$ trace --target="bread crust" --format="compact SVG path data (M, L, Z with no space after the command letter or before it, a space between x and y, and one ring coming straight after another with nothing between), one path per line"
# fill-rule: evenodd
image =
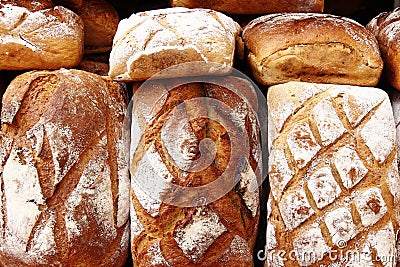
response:
M36 71L23 74L12 81L3 97L2 124L0 135L0 149L2 153L0 161L1 200L0 207L0 262L2 266L47 266L55 264L62 266L123 266L127 258L129 241L129 178L127 157L123 154L126 143L123 138L122 131L126 101L125 93L120 85L108 79L84 71L62 69L55 71Z
M324 1L322 0L313 1L307 0L287 0L283 1L271 0L249 0L245 2L238 0L230 1L226 0L222 1L208 0L170 0L171 5L177 7L179 6L191 8L207 8L230 14L263 14L283 12L323 12L324 6Z
M253 265L252 253L256 237L259 217L259 192L257 184L251 193L249 187L260 176L254 175L259 167L259 130L250 107L237 95L225 88L211 84L191 83L175 87L166 94L166 98L159 95L164 86L161 81L143 91L140 87L132 98L138 100L133 104L132 131L131 152L132 158L131 223L131 244L134 266L229 266L240 266L247 267ZM172 183L187 189L206 185L219 179L224 170L232 177L237 173L241 173L239 184L214 202L204 205L193 203L192 207L177 206L167 203L163 203L142 192L147 185L136 181L148 181L150 185L160 174ZM227 170L229 158L235 157L229 138L236 138L220 125L227 125L233 123L226 114L219 113L204 102L195 102L206 97L222 102L234 111L232 115L237 123L245 125L249 143L250 155L243 169L239 170L239 164L234 167L237 172ZM216 153L214 161L203 170L189 172L183 166L190 166L195 163L199 153L199 141L210 137L216 144ZM222 84L234 83L238 91L242 92L251 97L248 101L254 103L253 91L248 82L234 77L220 78ZM184 199L186 195L180 195L177 190L177 194L172 194L171 199ZM183 109L180 117L173 117L179 105ZM219 117L223 123L218 124L209 117ZM175 143L182 153L172 150ZM163 190L154 185L149 191L158 190ZM207 190L219 190L213 187ZM171 194L167 188L165 194ZM247 141L241 139L241 144Z
M112 5L102 0L85 0L81 8L77 9L77 14L82 18L84 25L84 32L85 54L109 52L111 50L113 39L117 29L119 21L118 13Z
M374 18L368 23L367 28L369 30L374 34L378 41L380 49L385 65L386 78L390 85L400 91L400 67L398 63L400 59L399 55L400 51L400 34L398 33L400 28L400 9L398 8L391 12L384 12L378 15Z
M248 59L254 75L258 82L268 85L272 85L295 80L299 81L373 86L378 83L383 68L383 64L377 43L372 34L359 24L349 19L325 14L311 14L274 14L261 17L254 20L245 27L242 34L245 44L249 50Z
M231 72L234 56L236 38L239 34L241 29L239 25L230 18L219 12L203 9L170 8L166 9L148 11L134 14L130 18L121 21L114 39L112 51L110 55L110 78L121 81L136 81L145 80L164 69L181 63L197 61L204 62L219 63L222 67L215 69L204 68L199 70L184 69L174 74L168 74L160 78L192 76L210 74L226 74Z
M265 266L340 266L352 263L361 266L374 266L384 254L387 262L380 262L388 266L394 266L396 234L399 228L398 208L400 199L400 192L398 186L400 180L397 165L395 125L389 99L384 91L374 88L339 85L291 82L270 87L268 92L269 126L274 129L268 134L272 143L269 164L269 175L271 190L268 206L267 245L268 258ZM355 258L362 253L372 256ZM354 258L344 258L352 253Z
M77 65L82 58L83 50L83 25L81 20L78 15L67 9L61 6L50 8L30 11L28 8L0 3L0 55L2 59L0 63L0 69L7 70L46 69L55 69L63 67L73 67Z

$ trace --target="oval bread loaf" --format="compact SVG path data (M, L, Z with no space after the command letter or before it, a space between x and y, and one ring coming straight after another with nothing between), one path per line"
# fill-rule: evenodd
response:
M255 96L247 81L232 77L220 79L222 85L233 84L242 95L250 97L248 104L237 94L223 86L201 83L187 83L183 85L170 87L170 92L165 89L167 85L162 82L139 88L134 95L135 102L133 107L131 151L132 166L131 223L131 247L134 265L139 267L156 266L212 266L217 267L240 266L247 267L253 265L252 253L255 241L259 216L259 197L258 182L260 178L260 141L256 113L257 107L249 103L254 103ZM215 144L215 156L209 162L201 144L210 138ZM246 137L236 140L237 136L228 130L233 124L245 130L241 133ZM230 113L222 112L214 103L223 103ZM200 188L205 186L204 195L194 193ZM241 151L246 143L249 151ZM214 192L220 194L217 199L213 199ZM238 147L231 144L240 142ZM206 162L210 165L197 165ZM227 183L233 187L226 188Z
M363 26L352 20L342 17L324 14L314 14L289 13L285 14L272 14L255 19L244 28L242 36L248 51L248 60L254 76L257 81L266 85L272 85L292 81L297 81L370 86L375 86L378 82L382 71L383 65L376 39Z
M118 84L100 76L83 71L62 69L57 71L36 71L23 74L12 81L3 97L2 124L0 135L0 185L0 262L2 266L122 266L127 258L129 241L129 172L122 129L126 104L125 94Z
M400 68L399 64L400 56L399 58L400 50L400 36L399 32L400 28L400 8L396 8L393 12L384 12L380 14L370 21L367 26L367 29L371 31L376 37L378 41L381 53L385 64L386 78L390 85L399 90L400 90Z
M77 66L82 57L83 51L83 26L81 18L71 11L61 6L30 11L31 7L26 8L24 7L0 3L0 70L50 69L56 69L64 67L72 67Z
M292 82L270 87L268 94L270 138L272 142L269 164L269 175L271 189L267 230L267 240L268 258L265 266L395 266L395 243L399 225L400 180L398 171L395 138L395 125L389 99L386 93L376 88Z
M211 74L226 74L232 71L236 39L241 31L240 26L230 18L223 14L215 11L204 9L171 8L165 9L148 11L134 14L129 18L121 21L114 39L113 46L110 56L110 77L115 80L128 81L138 81L147 79L163 70L181 63L197 61L206 62L212 62L220 64L219 68L208 68L196 69L184 68L174 73L173 77L180 77ZM160 78L168 78L172 76L170 72L165 75L159 75Z

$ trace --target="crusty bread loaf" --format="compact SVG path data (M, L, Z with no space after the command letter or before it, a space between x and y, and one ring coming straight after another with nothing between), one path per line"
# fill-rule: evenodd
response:
M129 175L128 162L125 152L126 145L122 133L122 129L126 104L125 93L118 84L108 79L84 71L62 69L57 71L36 71L23 74L14 79L7 89L3 99L3 106L1 118L2 124L0 135L0 178L1 184L0 197L0 266L122 266L127 258L129 239Z
M76 10L82 7L83 5L84 0L53 0L55 3L66 7L69 8Z
M132 168L131 219L131 246L134 265L139 267L156 266L201 266L226 267L231 266L244 267L253 266L252 253L255 241L259 216L259 193L257 180L260 180L260 142L258 125L256 119L257 104L254 90L248 82L235 77L228 77L219 79L218 85L201 83L190 83L175 87L165 81L149 85L145 83L135 92L132 116L131 149ZM208 138L214 141L215 147L215 157L209 161L200 144ZM230 127L242 128L242 138L230 131ZM228 112L221 111L216 102L226 107ZM202 188L204 195L193 193ZM221 194L219 199L213 199L214 193ZM176 192L171 186L179 186ZM174 88L168 92L165 87ZM236 92L226 88L235 88ZM206 162L206 166L200 165ZM247 96L243 98L238 95Z
M292 81L297 81L374 86L378 83L382 71L383 65L378 46L374 36L362 26L354 21L346 18L324 14L276 14L264 16L254 20L243 29L243 39L249 51L248 60L255 77L261 84L272 85Z
M40 10L54 7L54 5L52 1L50 0L2 0L1 3L2 4L4 5L9 4L11 5L23 7L29 10L30 11L36 11Z
M366 28L371 31L376 37L378 41L381 53L385 64L386 78L389 83L396 89L400 90L400 32L400 8L396 8L393 12L385 12L378 15L369 22Z
M387 94L377 88L292 82L268 88L268 94L270 138L272 142L269 164L269 176L271 188L267 232L268 266L395 266L395 241L399 225L400 179L396 160L395 127L391 106Z
M145 80L164 69L181 63L197 61L206 62L215 62L223 65L222 67L209 69L207 68L194 70L186 68L174 73L175 76L188 76L207 74L226 74L231 72L234 56L236 38L240 32L240 26L230 18L219 12L203 9L169 8L170 9L155 10L134 14L129 18L121 21L114 39L112 51L110 57L110 77L116 80L127 81L134 81ZM170 72L164 77L170 77Z
M32 11L33 6L24 7L12 5L8 3L4 4L0 2L0 70L47 69L55 69L63 67L73 67L77 65L81 59L83 51L83 25L81 20L78 15L67 9L60 6ZM42 4L37 6L44 7Z
M251 0L243 1L239 0L223 1L201 0L170 0L171 5L177 7L179 6L191 8L207 8L231 14L264 14L282 12L322 12L324 8L324 0L286 0L282 1L276 0Z
M109 71L109 65L106 63L99 62L88 60L82 60L78 66L75 68L82 70L100 75L105 76L107 76Z
M118 26L119 20L118 14L112 5L102 0L85 0L81 8L77 10L77 14L82 18L84 25L84 35L85 53L99 53L111 51L112 44L114 35L115 35Z

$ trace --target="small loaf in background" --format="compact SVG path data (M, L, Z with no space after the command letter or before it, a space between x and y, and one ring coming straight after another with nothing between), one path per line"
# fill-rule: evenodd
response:
M324 0L284 0L286 1L278 0L246 0L248 1L234 0L216 1L210 0L170 0L171 5L176 7L199 8L207 8L230 14L263 14L283 12L323 12L324 6Z
M254 90L248 81L233 77L219 79L220 86L203 83L185 83L179 86L168 86L162 82L149 85L146 83L137 89L134 98L131 132L132 187L131 196L131 247L134 266L138 267L159 266L173 266L177 267L196 266L226 267L231 266L244 267L253 266L253 250L257 233L259 214L259 196L258 181L260 181L260 140L256 114L258 102ZM212 139L215 144L215 160L207 161L199 143L207 138ZM187 199L194 193L190 190L205 186L207 197L192 202ZM245 138L239 138L229 131L229 127L242 127ZM224 103L230 112L223 112L212 103ZM232 189L220 192L226 184L234 183L238 181ZM168 184L177 185L187 190L172 191ZM210 198L215 192L224 194L214 202ZM162 202L162 196L175 202ZM207 162L206 166L196 168L197 164ZM249 151L243 151L246 143ZM221 178L225 172L226 181ZM235 86L225 87L231 83ZM247 98L243 99L238 92ZM234 88L235 92L226 88ZM168 87L173 89L167 92Z
M77 14L82 18L84 26L84 47L85 45L84 54L95 53L102 53L111 51L113 39L117 29L119 21L118 13L112 5L102 0L84 0L82 7L77 10Z
M267 244L268 254L266 266L342 266L341 260L346 261L347 266L377 266L372 263L385 258L388 262L379 262L385 266L395 266L394 258L396 254L395 244L399 223L400 181L397 162L394 121L389 99L385 92L376 88L339 85L292 82L270 87L268 93L270 139L272 140L269 164L269 175L271 190L268 206ZM356 258L342 259L351 251ZM289 255L292 250L296 256L291 259ZM286 255L278 254L280 250L285 251ZM363 255L359 260L355 255ZM289 261L283 262L284 257Z
M292 81L297 81L368 86L375 86L378 82L382 71L383 65L377 42L373 35L361 25L354 21L347 18L324 14L315 14L288 13L284 14L273 14L260 17L252 21L244 28L242 36L248 51L248 60L254 76L257 81L266 85L272 85Z
M206 62L214 62L222 65L216 68L202 68L198 69L182 68L177 72L164 74L159 78L178 77L211 74L225 74L230 73L233 64L236 40L241 30L240 26L230 18L223 14L212 10L202 9L171 8L167 9L154 10L133 14L130 18L122 20L119 24L113 43L113 48L110 55L110 70L109 75L112 79L122 81L137 81L146 80L160 71L181 63L197 61Z
M378 41L380 49L385 65L385 74L386 78L390 85L400 91L400 67L399 63L400 57L400 7L391 12L384 12L378 15L369 22L366 27L373 33Z
M24 7L14 5L17 1L11 3L7 2L6 4L0 3L0 70L50 69L56 69L64 67L73 67L79 64L83 53L83 26L81 18L71 11L61 6L57 6L49 8L48 5L35 5ZM37 10L38 8L44 7L44 9Z
M11 82L4 95L1 117L0 146L0 200L0 266L123 266L128 255L129 237L129 173L127 156L124 149L130 145L122 133L124 115L127 106L125 93L120 85L108 79L83 71L62 69L55 71L38 71L28 72L19 76Z

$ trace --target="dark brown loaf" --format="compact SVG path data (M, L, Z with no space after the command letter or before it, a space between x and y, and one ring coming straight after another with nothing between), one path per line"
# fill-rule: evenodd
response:
M122 128L126 106L125 94L120 85L108 79L83 71L62 69L58 71L38 71L25 73L14 79L7 89L3 99L2 124L0 139L1 200L0 205L0 266L48 266L52 265L67 266L122 266L127 258L129 239L129 189L128 162L125 153L126 144L122 135Z
M145 84L146 88L139 87L134 96L135 102L133 106L131 151L132 167L131 246L134 265L139 267L161 266L190 267L199 266L240 266L247 267L253 265L252 253L255 241L259 216L259 191L257 187L257 179L259 175L260 162L259 131L254 113L257 109L252 89L247 81L231 77L220 79L220 84L234 84L238 91L248 97L249 105L237 94L221 86L199 83L190 83L178 86L168 92L164 89L166 85L162 82L150 86ZM230 184L235 178L240 180L234 189L229 190L219 199L207 205L201 204L209 201L195 203L190 207L175 206L161 201L159 194L165 194L167 199L172 199L178 202L187 198L189 194L172 193L160 183L153 184L156 179L161 179L188 189L206 185L219 180L223 172L227 172ZM245 130L244 134L248 137L249 155L241 164L234 165L234 169L227 170L229 159L233 157L232 162L245 154L230 144L234 137L222 124L229 125L233 123L241 124ZM200 171L187 171L186 167L195 165L198 158L203 156L199 150L199 142L207 138L213 139L216 146L216 155L213 162ZM220 103L225 103L233 112L221 114L214 106L205 104L206 98L211 98ZM213 186L207 189L210 196L221 188ZM245 148L246 137L238 142ZM156 198L148 195L151 191L156 193Z
M81 20L78 15L67 9L61 6L37 10L30 5L27 8L0 2L0 70L48 69L55 69L63 67L73 67L77 65L81 59L83 51L83 25Z
M272 85L295 80L299 81L370 86L375 86L378 82L382 71L383 65L378 46L374 36L361 25L354 21L347 18L324 14L276 14L264 16L254 20L245 27L242 35L249 52L248 59L254 75L258 82L268 85Z
M322 12L324 8L324 0L286 0L282 1L276 0L249 0L245 1L237 0L226 0L222 1L204 0L170 0L171 6L179 6L191 8L204 8L213 9L222 12L232 14L264 14L282 12Z
M109 71L109 65L106 63L88 60L82 60L78 66L75 68L82 70L93 73L103 76L107 76Z
M266 266L395 266L395 241L399 227L400 179L397 166L395 135L395 125L389 99L384 91L374 88L337 85L292 82L271 87L268 92L269 122L271 149L269 164L269 175L271 190L267 230L267 246L268 258Z
M84 35L85 53L100 53L107 52L111 51L112 44L114 35L115 35L118 26L119 20L118 14L112 5L102 0L84 0L82 7L77 10L77 14L82 18L84 25Z
M373 19L368 23L367 27L376 37L378 41L382 56L385 64L386 78L390 84L395 88L400 90L400 45L400 36L399 32L400 26L400 9L398 8L391 12L385 12L380 14Z

